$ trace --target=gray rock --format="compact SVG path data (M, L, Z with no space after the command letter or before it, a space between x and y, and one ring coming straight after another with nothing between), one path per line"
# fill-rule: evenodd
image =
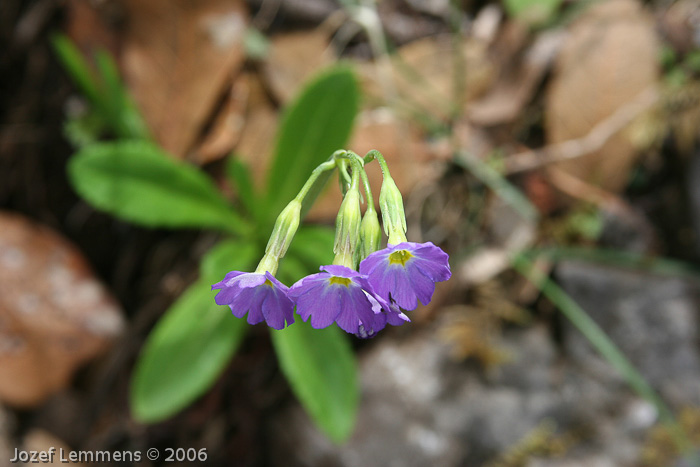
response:
M568 261L558 264L556 277L566 291L597 323L649 381L672 404L678 406L700 403L700 356L697 346L700 339L698 315L698 285L678 277L666 277L572 261ZM565 330L565 347L570 357L592 375L620 386L625 384L615 370L602 359L587 340L566 321Z
M601 232L598 240L600 244L604 248L638 252L641 253L651 251L658 242L654 228L648 219L640 212L631 207L614 206L604 206L601 210L602 219L603 223Z
M331 444L311 424L299 407L292 408L280 418L273 438L279 440L277 465L318 466L366 466L371 465L415 467L429 465L451 466L464 465L478 465L520 440L544 419L555 414L562 398L552 388L551 364L556 354L545 328L533 327L515 334L509 345L513 350L513 359L485 381L467 365L452 360L449 356L449 349L430 333L416 334L401 342L385 337L361 357L361 369L363 394L356 432L346 445L338 447Z
M558 433L574 433L578 441L562 458L531 458L528 466L545 467L635 465L648 429L658 420L655 408L633 394L616 372L597 354L575 328L565 323L561 349L556 346L550 330L543 325L506 330L501 345L511 357L504 365L486 374L474 365L454 361L433 328L413 332L400 339L392 332L379 337L359 356L363 394L355 433L344 446L335 446L319 433L298 405L281 413L274 427L274 466L385 466L408 467L432 465L446 466L482 466L517 445L545 420L554 422ZM576 301L586 309L673 406L697 404L700 393L700 362L697 346L696 286L684 280L566 262L557 269L557 278Z

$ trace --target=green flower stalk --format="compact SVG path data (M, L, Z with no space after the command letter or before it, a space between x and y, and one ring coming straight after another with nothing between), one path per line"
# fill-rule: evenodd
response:
M363 159L352 151L340 150L314 170L302 189L277 218L263 257L254 273L232 271L212 288L218 291L216 303L229 306L235 316L242 318L247 314L249 323L254 324L263 321L277 330L294 323L295 311L305 321L310 321L312 328L321 329L336 323L342 329L363 338L372 337L387 325L398 326L410 321L402 310L414 310L419 303L427 304L431 301L437 282L448 280L451 275L448 255L432 243L411 243L406 240L406 223L402 197L388 170L386 162L380 152L372 151ZM344 195L336 220L333 264L320 266L321 272L303 278L289 288L274 277L279 261L285 254L298 228L304 210L335 168L339 169L339 178ZM365 162L375 160L381 165L383 182L379 197L382 216L390 245L381 250L382 233L369 181L364 168ZM361 208L363 193L366 197L367 207L363 216Z
M355 253L357 247L359 243L362 216L360 204L360 194L359 187L360 173L364 171L362 164L358 158L351 157L350 161L352 168L352 176L350 185L345 195L336 220L336 233L334 247L335 258L332 264L345 266L354 270L357 266L356 262Z
M358 256L356 263L358 263L372 253L380 249L382 235L377 213L375 207L370 184L365 170L363 169L361 173L361 177L365 193L367 207L360 226L360 246L357 252ZM353 153L356 157L360 157Z
M383 177L383 182L380 190L379 203L383 220L384 230L388 237L388 243L395 245L407 241L406 234L407 229L402 195L390 174L386 161L383 156L379 151L373 150L368 152L364 159L367 162L376 159L380 165Z

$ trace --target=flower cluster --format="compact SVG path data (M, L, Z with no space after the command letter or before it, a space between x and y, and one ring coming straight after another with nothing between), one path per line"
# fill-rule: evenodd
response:
M300 193L278 217L264 256L254 273L232 271L220 282L213 285L211 289L219 289L215 303L229 306L236 317L242 318L247 314L247 323L256 324L264 321L272 328L281 329L294 323L294 312L318 330L336 323L341 329L362 338L372 337L387 325L399 326L410 320L404 311L414 310L419 302L425 306L432 300L436 282L448 280L451 276L448 254L433 244L407 242L405 235L406 225L401 195L390 176L383 157L376 151L372 151L363 159L353 153L338 150L331 159L315 170ZM299 225L301 202L320 172L337 167L346 175L349 163L352 173L336 224L335 259L332 265L322 265L319 273L307 276L288 288L274 277L278 262L286 251ZM381 164L384 181L379 197L385 231L389 237L387 248L380 249L381 233L363 163L374 159ZM359 178L363 181L368 206L363 217L360 210Z

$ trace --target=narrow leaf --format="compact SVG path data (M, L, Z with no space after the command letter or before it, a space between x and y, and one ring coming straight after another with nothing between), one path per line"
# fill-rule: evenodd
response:
M214 294L210 289L212 283L225 273L225 269L248 270L253 263L256 252L252 247L225 242L210 251L203 261L210 265L209 272L218 278L204 276L190 287L164 315L148 337L132 375L130 400L132 415L141 422L152 423L166 419L180 411L209 389L221 373L239 345L247 327L245 320L235 318L227 307L217 306L214 301Z
M194 227L215 228L235 233L245 232L247 226L221 195L210 179L195 167L168 157L154 144L144 141L121 141L123 142L97 144L88 146L79 151L71 160L68 168L70 179L75 190L95 207L132 222L153 227Z
M88 64L78 49L66 35L57 35L52 38L52 45L61 63L78 87L94 105L99 105L100 97L99 88L99 84Z
M543 25L552 19L562 4L562 0L504 0L504 6L509 15L528 24L535 26Z
M295 324L281 331L271 330L272 340L282 371L289 382L294 393L320 429L336 442L342 442L350 436L354 428L359 398L359 388L355 358L345 333L335 326L323 329L314 329L299 318ZM279 276L284 281L290 284L303 275L303 266L292 255L282 263Z
M268 211L272 219L297 193L314 168L329 157L333 152L343 147L349 137L354 119L358 110L358 87L353 73L348 67L338 66L325 71L308 84L294 102L286 109L276 143L274 161L268 175Z
M259 204L253 184L249 167L237 157L232 156L227 159L226 170L228 176L234 186L240 200L247 211L255 215Z
M319 427L335 442L342 442L352 434L355 422L359 393L354 356L347 340L342 331L335 326L317 330L299 319L294 325L280 331L272 330L272 340L281 368L297 397Z
M145 122L140 114L121 80L117 66L110 54L105 51L99 51L96 55L96 62L104 88L102 93L109 119L115 133L122 138L140 138L145 139L149 138L149 132Z

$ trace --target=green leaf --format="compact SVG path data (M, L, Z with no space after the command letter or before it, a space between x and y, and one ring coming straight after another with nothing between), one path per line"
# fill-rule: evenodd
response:
M99 51L96 55L96 62L103 85L103 91L101 97L104 109L115 133L122 138L148 139L150 137L148 129L144 121L130 97L120 78L118 68L111 55L105 51Z
M308 84L292 104L286 109L277 139L274 160L268 175L268 186L267 211L271 221L298 192L315 167L330 157L332 153L345 145L351 132L353 122L358 110L359 92L354 74L349 67L336 66L320 74Z
M258 209L259 201L254 188L249 167L244 162L234 155L227 158L226 169L227 175L233 184L240 200L247 211L254 215L258 215Z
M256 250L250 246L225 242L212 249L203 262L210 265L210 273L217 275L216 280L205 276L193 284L171 307L158 322L145 343L132 376L130 391L131 410L134 418L142 422L153 423L169 418L187 406L209 389L219 376L239 345L247 327L245 320L233 317L229 308L215 304L211 284L225 274L224 267L228 270L249 270L255 259Z
M78 49L66 35L57 35L52 38L52 45L59 59L63 66L79 88L93 104L100 102L99 83L94 74Z
M154 144L144 141L124 141L91 145L80 150L70 161L68 168L69 176L74 189L95 207L132 222L152 227L192 227L215 228L239 234L245 231L247 226L221 195L211 180L195 167L168 157Z
M355 424L359 393L355 360L350 346L343 332L335 326L323 329L313 329L309 324L298 319L296 324L279 331L272 330L272 341L282 370L297 397L319 427L335 442L342 442L351 435Z
M149 133L145 123L130 97L120 78L117 67L109 53L105 51L98 52L95 58L96 72L90 65L70 39L64 35L55 35L52 40L53 47L64 68L80 90L90 102L95 113L114 134L122 138L149 138Z
M104 132L106 128L106 124L103 118L102 118L92 110L85 113L69 117L65 120L63 128L63 135L74 147L79 148L96 143Z
M148 338L134 372L131 387L131 408L134 418L142 422L154 423L169 418L187 406L208 389L214 382L232 356L241 340L247 322L233 317L228 308L215 305L210 282L200 280L191 286L166 313Z
M336 442L342 442L352 434L355 425L359 396L359 388L355 358L350 345L344 332L335 326L323 329L314 329L298 317L295 324L280 331L271 330L272 341L283 373L289 382L294 393L320 429ZM279 275L281 280L290 284L306 274L305 268L293 255L281 263Z
M538 26L547 23L553 19L563 0L504 0L503 3L508 14L533 26Z

